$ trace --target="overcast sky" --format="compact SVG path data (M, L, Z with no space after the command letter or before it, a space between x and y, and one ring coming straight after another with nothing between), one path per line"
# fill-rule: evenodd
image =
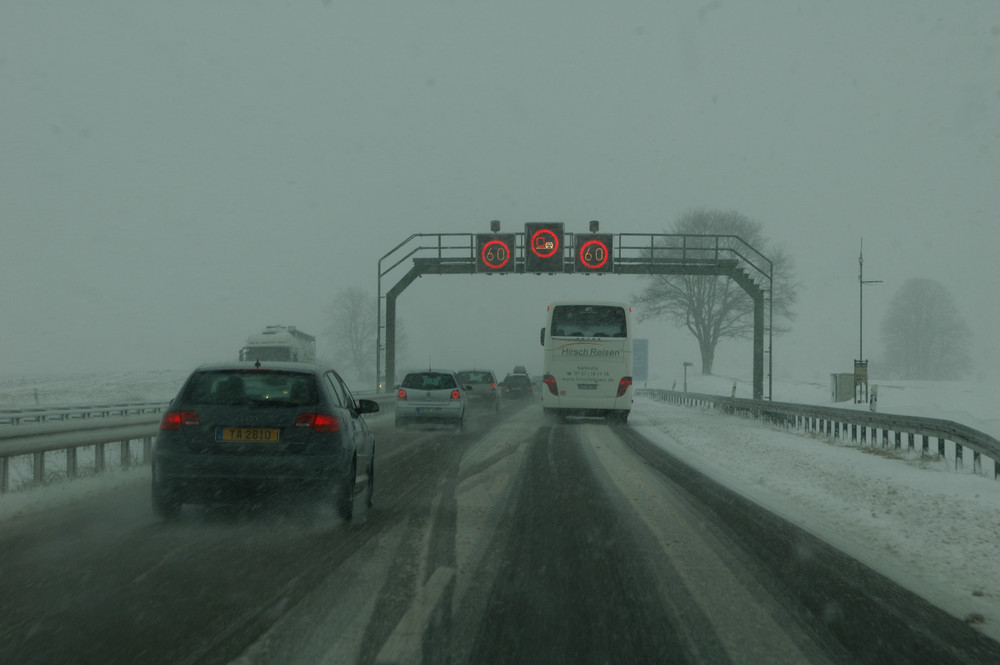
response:
M734 209L762 223L767 238L793 253L802 290L793 332L775 339L775 372L800 377L849 370L858 352L858 252L864 237L865 278L885 280L865 290L865 355L878 358L880 311L909 276L934 278L951 291L975 335L979 372L1000 372L995 344L1000 313L1000 5L994 1L691 2L346 2L49 0L0 4L0 375L163 369L234 357L247 335L268 324L291 324L317 335L322 356L333 296L344 287L376 291L377 259L412 233L485 232L493 218L513 233L529 221L564 221L568 231L584 232L592 218L608 233L663 233L679 215L693 208ZM626 300L642 289L641 279L617 277L462 276L419 279L399 300L408 341L404 363L540 368L539 329L549 300L597 295ZM644 324L656 375L668 378L699 356L692 336L664 324ZM749 378L750 343L724 341L717 370Z

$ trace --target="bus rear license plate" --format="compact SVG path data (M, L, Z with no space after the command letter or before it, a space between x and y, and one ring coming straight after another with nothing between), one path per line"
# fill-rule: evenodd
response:
M578 389L583 390L596 390L597 388L597 384L578 384Z

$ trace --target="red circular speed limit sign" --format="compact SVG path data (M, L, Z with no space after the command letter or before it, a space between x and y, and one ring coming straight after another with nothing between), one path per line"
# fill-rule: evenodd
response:
M593 270L599 269L607 263L610 256L610 250L607 244L603 240L597 239L591 239L583 243L578 250L578 260L583 267Z
M481 259L484 265L490 269L501 269L507 264L511 256L511 251L509 246L503 240L493 239L486 242L483 246L481 252Z

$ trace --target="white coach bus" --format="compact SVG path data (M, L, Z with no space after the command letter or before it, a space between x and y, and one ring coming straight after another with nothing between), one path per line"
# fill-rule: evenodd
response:
M567 416L605 416L614 421L625 422L630 412L633 399L632 379L633 357L633 341L629 306L614 302L554 302L547 308L546 327L541 330L540 340L544 350L541 399L544 412L563 419Z

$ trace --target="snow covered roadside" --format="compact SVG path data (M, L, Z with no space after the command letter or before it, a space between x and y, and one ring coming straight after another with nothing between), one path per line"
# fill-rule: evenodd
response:
M0 494L0 528L8 521L37 511L71 505L85 498L126 486L140 483L149 485L150 479L150 468L146 466L136 466L125 470L113 468L100 475L76 478L70 481L63 479L37 488Z
M957 617L969 621L993 639L1000 640L1000 510L1000 481L950 470L943 461L913 453L852 446L837 441L789 432L768 425L701 409L673 406L643 398L636 398L629 424L660 447L739 493L810 532Z

